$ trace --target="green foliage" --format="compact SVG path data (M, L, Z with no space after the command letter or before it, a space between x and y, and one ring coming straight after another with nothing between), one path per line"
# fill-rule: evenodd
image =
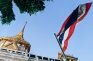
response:
M20 11L20 13L24 13L25 12L29 14L30 15L37 13L36 12L44 10L45 7L44 2L47 1L51 1L49 0L0 0L0 8L1 16L1 20L2 24L8 24L13 20L15 20L15 16L13 10L13 6L12 2L14 2L19 9Z
M15 16L12 9L12 0L0 0L0 9L2 16L1 15L1 20L2 24L7 23L9 23L13 20L15 20Z

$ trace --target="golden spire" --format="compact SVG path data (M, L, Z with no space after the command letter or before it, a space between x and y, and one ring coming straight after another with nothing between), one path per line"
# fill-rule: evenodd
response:
M21 40L24 39L24 37L23 39L24 33L23 35L27 22L26 20L25 24L22 29L21 32L20 31L16 37Z

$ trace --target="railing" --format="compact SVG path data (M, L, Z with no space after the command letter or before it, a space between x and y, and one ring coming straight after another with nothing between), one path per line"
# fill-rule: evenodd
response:
M61 60L50 58L39 56L32 54L27 53L25 52L19 51L15 51L7 49L1 48L0 50L0 54L7 54L8 56L15 57L15 56L21 59L27 59L27 61L59 61Z
M14 58L14 57L20 59L26 60L30 57L28 57L28 53L20 51L16 51L8 49L2 48L0 48L0 55L2 56Z
M30 54L29 59L29 61L59 61L61 60L51 58L39 56L32 54Z

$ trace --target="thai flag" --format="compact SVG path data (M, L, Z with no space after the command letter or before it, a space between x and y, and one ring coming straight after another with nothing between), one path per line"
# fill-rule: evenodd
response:
M77 7L65 21L62 26L61 29L57 35L57 37L61 46L62 46L63 51L66 51L68 44L68 42L74 31L75 27L79 21L80 21L85 17L88 12L90 8L92 3L85 3L87 4L82 4Z

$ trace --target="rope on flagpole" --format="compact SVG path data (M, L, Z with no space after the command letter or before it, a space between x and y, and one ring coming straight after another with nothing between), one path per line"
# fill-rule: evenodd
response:
M57 40L57 36L55 32L54 35L55 36L60 48L62 52L62 57L61 61L63 58L63 61L67 61L66 56L62 48L58 39Z

